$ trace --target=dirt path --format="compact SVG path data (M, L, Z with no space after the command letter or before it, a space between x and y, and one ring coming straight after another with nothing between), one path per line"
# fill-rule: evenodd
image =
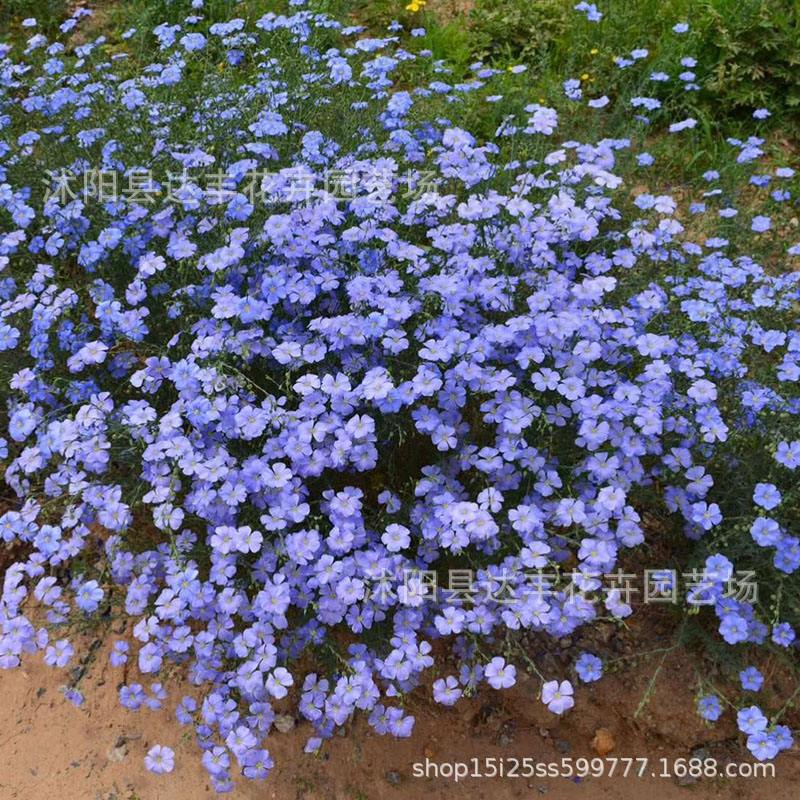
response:
M486 692L449 710L433 705L422 692L409 703L418 720L413 738L404 741L378 737L361 720L326 746L321 756L302 755L301 749L310 728L301 723L291 733L271 735L267 744L277 765L265 784L238 782L232 796L244 800L441 800L535 798L605 800L640 800L656 793L660 799L722 798L786 800L797 796L800 768L798 748L781 756L776 765L776 778L700 779L613 777L577 779L546 777L436 779L431 765L428 778L414 776L414 764L464 762L490 772L493 757L509 771L517 758L520 773L534 762L556 764L562 760L597 756L591 745L597 728L606 728L615 745L608 757L649 758L647 773L675 768L673 759L695 755L717 758L721 770L728 761L746 760L732 724L707 729L695 716L681 652L666 660L645 713L636 720L632 717L653 673L653 663L606 676L597 686L578 689L578 710L558 719L547 712L536 698L537 683L526 678L507 693ZM66 674L31 660L21 669L0 674L0 799L5 800L195 800L213 797L190 732L177 724L171 712L179 693L173 692L162 710L124 711L115 696L122 671L108 667L103 647L80 683L87 700L81 708L72 707L59 690ZM153 776L144 769L143 756L154 743L167 744L176 752L176 770L168 776Z

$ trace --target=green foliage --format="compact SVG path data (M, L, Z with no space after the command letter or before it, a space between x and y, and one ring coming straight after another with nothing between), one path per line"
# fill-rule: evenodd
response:
M475 54L481 58L511 62L538 62L544 57L554 41L566 33L568 6L561 0L482 0L478 0L470 15L471 37Z
M697 77L702 89L697 97L675 98L692 113L705 114L711 119L751 112L757 107L768 107L775 115L800 113L800 2L796 0L661 0L609 0L599 5L605 15L599 25L569 13L573 3L547 0L479 0L470 16L474 54L493 60L519 59L535 66L546 56L549 68L561 76L565 67L579 72L592 70L607 91L625 77L611 64L610 56L624 55L634 40L649 48L655 62L674 63L676 51L682 49L698 58ZM677 21L689 21L692 30L687 36L675 37L670 29ZM585 57L591 48L599 48L600 54L594 65Z
M785 106L794 113L800 112L800 4L795 0L708 0L702 8L697 23L704 55L713 56L714 66L705 82L705 87L722 108L737 110L763 106L775 110Z
M325 10L341 18L350 13L361 24L365 25L374 32L383 32L388 24L395 20L410 22L413 16L405 11L407 0L312 0L311 6ZM424 19L424 25L435 21L431 19Z
M422 47L430 49L436 59L446 61L448 65L454 72L465 71L469 63L475 59L475 53L474 46L468 29L461 22L452 22L444 24L429 26L425 36L418 40Z
M68 0L0 0L0 38L9 32L24 19L34 17L38 24L36 30L51 35L57 32L58 25L64 20L68 7Z

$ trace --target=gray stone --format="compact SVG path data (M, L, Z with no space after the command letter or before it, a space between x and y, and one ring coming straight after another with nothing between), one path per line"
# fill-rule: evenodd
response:
M124 760L128 753L128 749L127 744L123 741L121 745L114 746L108 750L107 755L108 760L113 763L118 763Z
M388 783L393 786L398 786L402 781L402 776L398 771L394 770L390 770L385 773L385 778Z
M295 719L292 715L284 714L279 714L275 716L274 724L276 729L281 733L287 733L294 729L296 723Z

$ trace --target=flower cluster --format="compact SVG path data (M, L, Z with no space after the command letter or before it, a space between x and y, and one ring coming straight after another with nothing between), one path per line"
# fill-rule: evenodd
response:
M0 47L0 338L8 389L5 479L20 501L0 516L0 536L25 554L6 573L0 610L0 667L16 667L24 653L40 651L55 668L69 665L75 651L63 632L76 617L124 610L134 641L114 644L111 664L135 663L149 683L167 663L178 664L203 696L182 698L177 719L193 726L215 788L228 790L234 773L262 779L273 765L264 743L280 710L293 709L312 725L311 752L360 710L377 733L410 736L415 719L403 709L403 696L426 682L435 661L456 666L431 686L435 700L448 706L484 683L499 690L515 683L517 670L501 647L509 632L525 630L560 638L601 617L622 619L633 612L617 590L598 592L602 579L649 536L642 512L660 503L692 540L712 539L741 517L740 494L721 491L754 441L769 452L747 498L756 562L788 578L800 568L800 541L785 528L800 441L780 432L797 429L800 333L792 329L800 272L771 271L715 235L695 243L677 198L629 192L620 164L650 165L630 138L580 142L560 134L561 110L533 101L485 142L447 118L468 102L495 102L503 80L524 86L524 74L474 65L472 79L451 85L436 61L428 85L400 90L408 63L429 62L430 53L405 50L398 36L367 38L323 15L297 9L289 15L266 14L250 28L242 18L205 26L199 15L154 29L160 59L145 66L107 55L100 40L67 46L34 33L23 53ZM724 554L710 552L696 597L714 609L725 641L763 643L771 631L754 605L724 593L735 566ZM129 176L145 168L159 184L181 173L168 202L135 193L109 201L59 186L57 177L92 167ZM792 740L786 730L747 708L739 720L756 757L770 757ZM429 574L460 567L474 568L473 600L431 585ZM573 685L563 676L547 676L541 699L557 715L574 706ZM158 707L166 697L162 685L132 683L119 691L126 708ZM584 683L600 679L603 662L584 652L575 669ZM158 745L146 756L150 770L172 771L173 752ZM770 639L780 647L795 646L790 621L775 618ZM733 141L741 164L759 157L761 140ZM607 105L570 90L570 103L599 116ZM220 187L201 187L192 174L202 167L225 175ZM530 578L550 564L571 567L558 582ZM242 189L253 171L264 171L257 200ZM331 173L351 187L344 199L331 190ZM709 720L722 711L707 697L701 710ZM684 119L669 130L687 136L694 122ZM768 179L789 182L793 173L785 167ZM594 4L578 9L599 20Z

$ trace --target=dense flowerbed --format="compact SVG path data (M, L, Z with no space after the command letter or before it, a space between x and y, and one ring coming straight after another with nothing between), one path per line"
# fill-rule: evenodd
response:
M705 197L689 199L641 190L659 168L643 145L649 128L691 138L694 119L669 119L669 96L692 91L693 55L654 71L643 48L619 57L618 69L652 71L652 96L609 98L580 79L565 76L564 95L548 104L527 92L524 69L500 71L475 64L471 80L451 85L445 66L412 47L416 31L373 38L295 3L288 13L209 24L200 15L154 29L159 59L147 64L79 36L82 10L62 26L64 43L50 43L33 28L25 47L0 47L0 342L7 407L2 455L17 504L0 516L0 534L22 556L5 574L1 613L0 666L11 669L34 650L60 669L75 657L70 632L81 617L124 612L133 635L114 644L113 665L135 662L148 685L171 662L198 688L178 702L177 719L194 726L205 766L221 792L236 774L265 778L272 763L265 743L277 712L297 713L313 726L309 752L360 711L378 733L409 736L414 724L403 697L419 686L447 706L484 684L503 689L517 680L509 642L521 629L560 638L601 618L626 618L638 601L607 580L667 525L703 546L687 601L718 626L720 640L750 651L794 649L800 540L795 536L800 427L797 245L779 241L779 256L762 264L758 240L771 237L771 214L737 211L711 171ZM752 665L742 674L742 700L701 692L699 711L712 721L731 705L754 756L769 759L793 742L781 709L757 705L762 674ZM730 162L755 168L751 185L778 211L792 199L793 170L759 166L764 140L730 139ZM543 675L542 700L557 715L573 707L571 674ZM127 708L161 705L165 689L133 682L119 692ZM630 109L631 137L602 138L603 119L616 106ZM757 601L729 591L734 575L752 570L761 591ZM582 682L600 679L603 659L583 652L574 670ZM595 140L572 139L572 120L597 117ZM157 745L147 757L151 770L172 770L173 752ZM477 138L464 119L492 120L503 107L494 136ZM669 598L676 578L667 569L655 576L652 592ZM642 514L660 508L663 527L649 531Z

